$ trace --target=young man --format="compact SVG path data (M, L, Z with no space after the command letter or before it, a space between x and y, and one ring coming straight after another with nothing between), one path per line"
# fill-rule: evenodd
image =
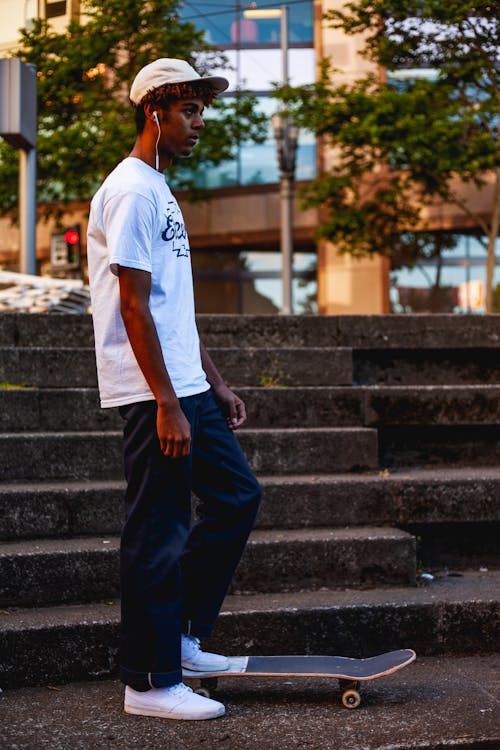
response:
M246 421L245 403L227 387L200 341L196 328L189 243L179 207L162 174L176 156L189 156L204 126L202 109L229 85L225 78L201 77L186 61L160 58L140 70L131 87L130 98L135 108L137 137L131 153L109 175L92 200L88 232L88 257L101 407L118 407L124 420L124 460L126 480L125 517L121 541L121 678L125 685L125 712L179 719L208 719L224 714L224 705L195 694L182 683L182 667L202 672L227 669L227 657L201 651L199 639L210 636L226 592L254 522L261 493L233 432ZM191 526L191 490L200 500L196 523Z

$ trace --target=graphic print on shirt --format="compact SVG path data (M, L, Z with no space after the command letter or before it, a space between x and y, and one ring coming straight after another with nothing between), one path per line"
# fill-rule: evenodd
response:
M161 234L162 240L168 244L171 251L176 253L178 257L188 257L190 250L187 235L187 233L179 207L175 201L168 201L168 212L166 212L166 226Z

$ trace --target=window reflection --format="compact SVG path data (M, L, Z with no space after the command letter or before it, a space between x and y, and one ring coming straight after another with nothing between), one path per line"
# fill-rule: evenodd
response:
M192 257L197 313L217 313L270 314L279 312L282 305L281 254L277 252L221 250L203 252L192 251ZM293 269L292 290L294 313L317 313L316 297L317 293L316 270L318 256L313 252L296 252L293 258Z
M249 19L243 17L243 3L232 0L219 0L207 11L207 3L186 0L180 12L180 17L191 22L199 29L204 30L207 41L223 49L228 61L224 68L211 71L214 75L223 75L230 80L230 91L236 88L256 92L259 96L259 108L269 119L278 107L278 103L270 96L274 85L282 80L282 60L279 18ZM265 144L244 143L240 144L233 160L203 169L191 176L196 186L205 189L244 185L275 183L280 179L273 133L270 125ZM313 47L313 0L305 0L288 5L289 42L288 61L290 83L295 86L311 83L315 80L315 53ZM316 150L315 139L312 134L301 131L298 144L296 174L296 180L309 180L316 176ZM176 171L179 178L190 170L186 164ZM280 8L281 3L266 2L265 8ZM211 110L210 117L214 116L215 110Z
M242 143L236 153L234 159L223 162L218 165L203 166L195 173L191 175L189 168L185 163L178 162L175 171L169 177L169 182L173 190L186 174L190 174L196 186L203 189L223 188L238 185L266 184L279 182L280 178L275 143L270 120L272 114L276 109L276 102L268 97L258 97L258 108L268 116L268 129L266 141L262 144L248 143ZM305 131L301 131L298 145L295 177L297 181L314 179L316 173L316 143L314 135ZM213 110L209 115L213 117L217 110Z
M184 6L180 12L180 17L191 22L199 29L203 30L207 41L218 46L225 46L261 44L280 44L280 19L246 19L243 15L243 3L232 0L217 0L216 6L211 7L208 3L197 0L184 0ZM304 0L304 2L295 2L289 5L289 36L290 42L313 42L313 5L311 0ZM281 3L265 2L265 8L279 8Z
M392 271L390 298L392 311L398 313L446 313L485 312L486 257L486 237L476 237L470 234L444 233L452 246L445 249L438 258L420 260L413 268L403 267ZM500 269L497 265L493 284L495 312L500 312ZM497 252L500 252L500 240L497 240Z
M228 50L224 53L228 61L228 65L222 68L218 68L211 72L215 75L222 75L228 79L230 83L229 91L235 88L241 88L255 92L272 92L274 84L282 82L282 55L280 49L275 49L260 49ZM315 78L315 52L311 47L290 49L288 55L289 78L291 85L297 86L313 82Z

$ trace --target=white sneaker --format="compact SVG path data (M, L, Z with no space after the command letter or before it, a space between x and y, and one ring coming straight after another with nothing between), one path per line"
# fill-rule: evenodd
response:
M200 639L183 634L181 645L181 664L184 669L193 671L208 672L224 671L230 668L228 659L224 656L202 651L200 647Z
M225 706L218 702L193 693L192 689L181 683L172 687L166 688L156 688L143 692L137 691L129 686L125 688L124 711L131 714L182 720L201 720L217 718L225 714Z

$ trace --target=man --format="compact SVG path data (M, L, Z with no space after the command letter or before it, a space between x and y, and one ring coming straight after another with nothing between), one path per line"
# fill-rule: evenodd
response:
M224 714L224 705L195 694L182 682L182 666L198 672L224 670L229 665L226 657L201 651L199 639L210 636L228 586L254 522L261 493L233 432L246 421L245 403L227 387L199 339L196 327L189 243L180 210L162 174L176 156L190 156L203 127L202 110L229 85L225 78L201 76L185 61L162 57L141 69L132 84L130 98L135 110L137 137L131 153L109 175L92 200L88 233L88 257L101 407L118 406L124 421L125 517L121 541L121 678L125 685L125 712L176 719L209 719ZM200 500L196 522L191 529L191 490Z

